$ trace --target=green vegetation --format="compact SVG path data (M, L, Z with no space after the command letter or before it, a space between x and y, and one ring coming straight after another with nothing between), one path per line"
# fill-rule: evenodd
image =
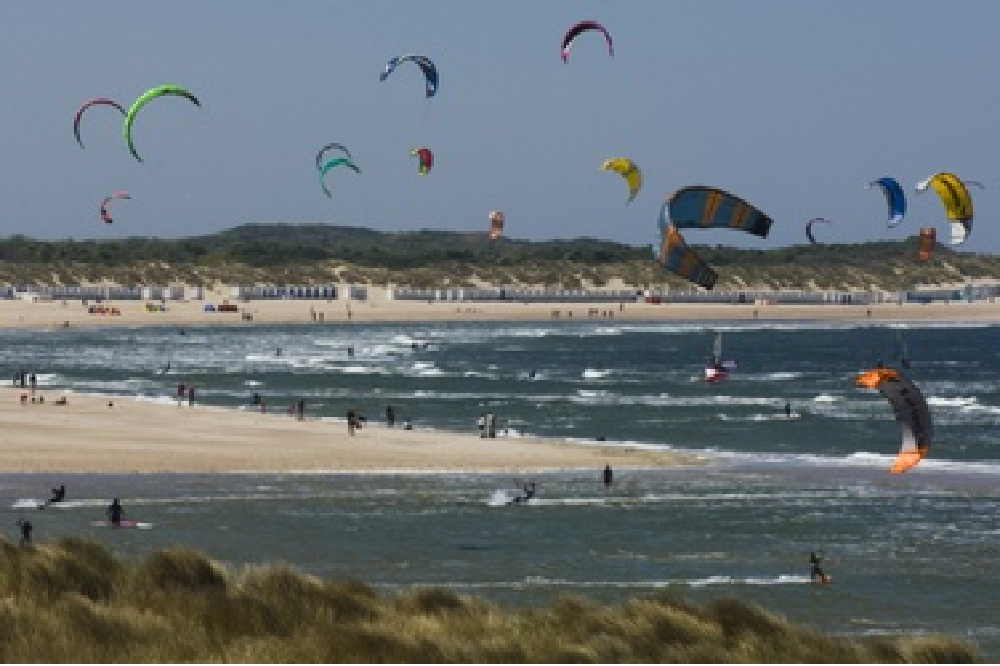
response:
M666 596L630 600L618 606L602 606L574 597L563 597L541 609L510 609L438 589L415 589L396 596L383 596L368 586L351 581L322 581L281 564L247 569L236 574L183 546L156 552L135 565L117 560L101 544L75 537L24 548L0 540L0 660L6 663L216 662L263 663L291 662L446 663L456 662L639 663L771 663L971 663L979 658L974 646L959 640L934 636L849 638L828 636L795 624L738 600L719 600L701 608Z
M651 249L586 238L537 242L506 239L489 243L484 234L425 230L414 232L386 233L362 228L309 224L244 225L216 234L173 240L142 238L102 241L40 241L18 236L0 240L0 284L72 285L108 281L130 286L182 283L210 286L216 283L278 285L341 282L421 288L473 287L483 283L507 286L539 286L568 289L610 286L615 279L632 288L691 289L691 284L665 273L653 259ZM939 245L932 260L920 263L916 258L916 236L906 240L834 245L799 245L772 250L746 250L719 246L695 248L720 274L716 289L866 289L903 290L919 284L955 283L970 279L1000 279L1000 257L955 252Z

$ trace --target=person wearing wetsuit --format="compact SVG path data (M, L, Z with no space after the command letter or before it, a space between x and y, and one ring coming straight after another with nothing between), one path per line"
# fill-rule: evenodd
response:
M65 485L61 485L58 487L52 489L52 497L48 500L47 504L50 504L60 502L64 500L66 493L66 489Z
M787 419L787 417L791 417L792 412L790 402L786 402L784 408L785 415Z
M815 551L812 551L810 555L809 562L811 566L811 578L813 582L825 582L826 577L820 565L823 557L818 555Z
M20 528L21 534L21 540L20 542L22 546L29 545L31 544L31 536L33 527L30 521L24 520L20 520L15 524Z
M123 508L118 498L114 498L112 503L108 506L107 511L108 518L110 523L115 526L120 526L123 512Z
M609 490L613 484L613 470L609 464L604 468L602 477L604 486L606 490Z

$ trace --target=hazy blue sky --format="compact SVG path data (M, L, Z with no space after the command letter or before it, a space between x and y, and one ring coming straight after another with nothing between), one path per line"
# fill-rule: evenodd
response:
M18 233L39 238L177 237L218 231L241 223L322 222L397 231L421 229L486 230L489 210L505 211L509 236L536 240L590 236L637 244L653 242L659 208L670 191L688 184L717 184L761 207L776 220L767 241L728 231L688 232L689 241L765 248L806 242L803 224L814 215L835 220L814 230L822 241L849 242L916 235L919 226L937 226L939 238L948 238L947 223L934 193L914 197L913 184L935 171L950 171L988 186L974 192L978 216L965 250L1000 253L998 146L1000 46L1000 2L993 0L779 0L486 1L180 0L165 2L7 0L0 25L1 236ZM91 109L83 119L84 150L74 141L71 118L85 99L108 95L128 107L146 88L165 83L183 84L202 100L200 109L177 97L147 105L136 121L134 137L143 165L131 158L120 135L121 117L110 108ZM348 144L363 174L333 173L330 200L320 190L314 163L315 151L330 140ZM883 196L863 185L883 175L894 175L909 191L909 216L899 228L886 229ZM410 62L381 83L378 76L389 57L409 52L429 55L440 69L440 93L425 100L422 75ZM581 37L565 65L558 54L561 37L573 23L586 18L602 22L614 37L614 59L597 33ZM623 179L598 167L613 155L634 158L644 174L645 187L630 205ZM123 188L134 198L115 204L115 225L103 225L97 212L101 197ZM431 175L418 177L412 148L430 146L437 160Z

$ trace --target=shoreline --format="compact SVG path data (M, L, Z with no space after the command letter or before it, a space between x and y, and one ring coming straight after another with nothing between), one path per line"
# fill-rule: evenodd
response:
M94 314L77 301L38 301L0 300L0 329L86 329L116 327L248 326L298 324L383 324L433 321L466 322L495 321L672 321L693 320L773 321L914 322L1000 322L1000 302L887 303L866 305L724 304L574 303L457 302L395 301L374 299L363 301L296 299L234 302L239 312L205 312L205 306L227 300L220 297L194 301L167 301L165 312L146 311L147 301L106 301L101 305L116 309L120 314Z
M434 430L393 428L369 422L352 437L341 420L312 418L300 421L283 413L262 413L212 406L168 405L149 400L38 390L45 403L30 403L31 390L5 387L0 392L0 473L260 473L333 474L340 473L415 474L438 473L534 473L591 469L597 474L606 463L617 469L645 469L706 464L703 458L693 454L528 437L482 439L478 435ZM61 394L67 397L67 405L55 404Z

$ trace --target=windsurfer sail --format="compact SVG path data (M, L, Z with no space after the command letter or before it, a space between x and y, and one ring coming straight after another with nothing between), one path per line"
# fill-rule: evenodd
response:
M736 369L736 365L735 361L729 360L723 360L722 353L722 333L717 331L714 341L709 361L704 371L704 381L711 383L717 383L723 381L728 375L732 371Z

